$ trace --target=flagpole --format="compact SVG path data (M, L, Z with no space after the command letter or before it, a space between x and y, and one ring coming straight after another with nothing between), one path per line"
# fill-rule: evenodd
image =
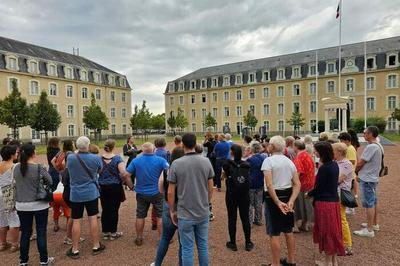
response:
M366 45L366 41L364 41L364 128L368 127L367 126L367 58Z
M341 97L341 44L342 40L341 39L342 21L343 10L342 7L342 0L340 0L339 5L340 5L339 10L339 30L339 69L338 80L339 80L338 84L338 88L339 92L338 93L339 97Z
M315 62L316 66L315 85L316 83L315 89L316 89L315 93L316 97L316 131L317 135L319 133L318 128L318 106L319 108L318 101L318 74L319 76L318 67L318 50L316 50L316 60Z

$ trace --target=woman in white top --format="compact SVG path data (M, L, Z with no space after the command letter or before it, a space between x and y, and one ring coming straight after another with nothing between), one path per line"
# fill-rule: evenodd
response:
M265 213L267 224L267 233L270 237L270 242L272 253L272 266L287 265L296 265L294 256L295 252L295 243L293 235L294 220L293 211L293 206L296 198L300 190L300 183L295 166L292 161L283 154L286 144L284 139L280 136L275 136L270 139L270 147L272 155L264 160L261 169L264 173L267 194L265 200ZM280 241L279 237L281 233L285 233L286 242L288 250L288 258L280 261Z
M19 250L19 228L20 224L18 216L16 210L6 210L5 203L3 199L2 190L0 190L0 252L10 248L11 253ZM18 147L14 146L6 145L0 149L0 154L3 160L0 163L0 188L3 188L12 184L12 171L14 166L13 162L17 157L16 152ZM6 242L8 230L10 236L11 244Z

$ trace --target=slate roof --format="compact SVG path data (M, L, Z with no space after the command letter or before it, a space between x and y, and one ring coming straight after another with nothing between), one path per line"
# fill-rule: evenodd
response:
M126 78L125 76L114 71L97 63L85 58L84 57L43 47L32 44L19 41L12 39L7 38L0 36L0 55L7 53L11 53L15 54L19 57L28 58L34 58L40 61L49 61L54 62L59 64L63 64L71 66L75 68L74 75L76 80L77 74L75 69L84 68L89 71L92 70L98 71L103 74L105 72L114 75L117 79L119 75ZM130 88L127 79L126 81L126 87ZM102 80L104 85L105 78L102 74ZM90 78L89 81L93 81Z
M284 67L314 63L315 61L316 51L318 51L318 56L319 62L338 59L338 46L333 46L335 47L324 48L270 57L221 65L201 68L177 79L171 82L195 80L231 74L274 69ZM393 51L400 51L400 36L399 36L389 38L369 41L366 43L367 47L367 54L378 54ZM364 56L364 42L342 45L342 58L355 57Z

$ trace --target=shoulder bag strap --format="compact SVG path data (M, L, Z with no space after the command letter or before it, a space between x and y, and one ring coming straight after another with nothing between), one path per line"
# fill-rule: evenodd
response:
M85 163L80 157L78 153L76 153L76 156L82 167L85 171L91 178L94 182L96 179L92 174Z
M381 167L384 168L384 151L381 145L375 142L372 143L375 144L380 148L382 155Z

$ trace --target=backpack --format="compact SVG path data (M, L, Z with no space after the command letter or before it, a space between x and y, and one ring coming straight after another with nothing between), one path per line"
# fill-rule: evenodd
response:
M66 153L62 151L60 151L56 156L54 164L54 168L59 172L63 171L65 168L65 159Z
M233 162L235 161L230 160L229 163L229 171L228 180L230 183L233 192L244 192L249 191L249 187L250 183L249 178L249 174L250 166L247 162L243 161L239 163Z

